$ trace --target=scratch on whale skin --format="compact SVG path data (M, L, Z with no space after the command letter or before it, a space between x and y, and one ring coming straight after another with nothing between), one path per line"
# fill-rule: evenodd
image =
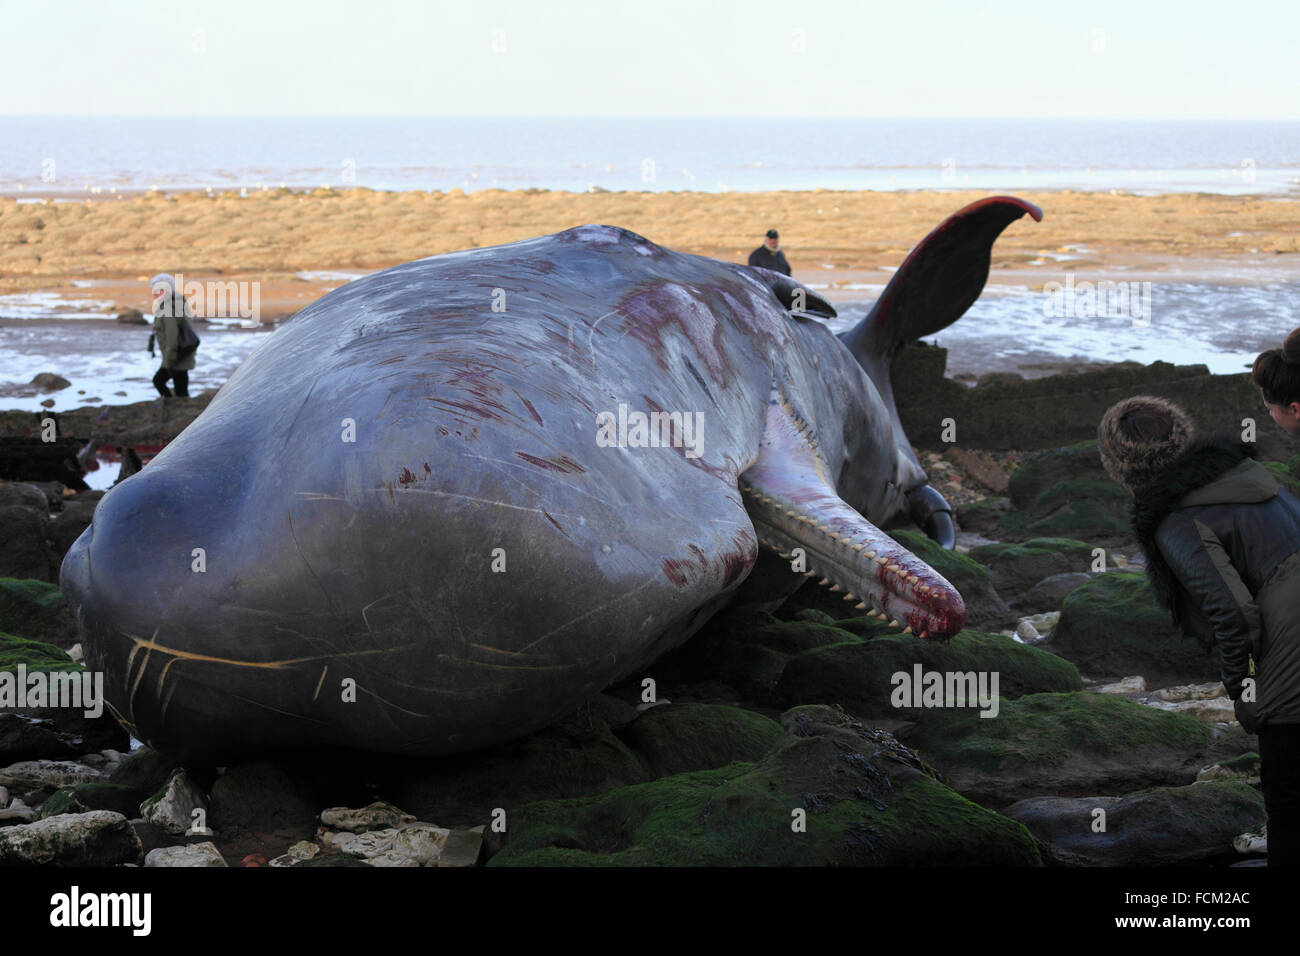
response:
M499 506L504 508L542 515L542 509L535 507L528 507L511 504L506 502L483 498L435 489L417 488L413 487L404 489L404 493L411 494L428 494L443 497L461 499L489 505ZM563 513L559 513L561 517L576 518L577 516ZM372 491L383 492L384 488L377 488Z
M655 583L653 579L648 579L636 587L603 604L596 606L564 623L553 628L520 649L520 653L525 652L559 632L611 606L629 598Z

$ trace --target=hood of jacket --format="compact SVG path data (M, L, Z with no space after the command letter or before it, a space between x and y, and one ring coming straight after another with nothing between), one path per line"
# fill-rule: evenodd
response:
M1279 481L1255 459L1258 451L1253 444L1241 442L1231 433L1215 432L1194 438L1182 454L1137 493L1132 506L1132 525L1147 562L1148 578L1160 604L1171 611L1176 624L1188 631L1188 610L1183 590L1156 544L1156 533L1164 519L1177 508L1229 503L1253 503L1267 500L1279 492Z

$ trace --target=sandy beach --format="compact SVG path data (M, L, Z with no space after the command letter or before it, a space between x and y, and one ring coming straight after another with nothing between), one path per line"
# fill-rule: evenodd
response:
M752 193L575 193L534 190L431 193L317 189L308 193L280 190L216 193L147 194L124 198L102 195L72 202L0 200L0 293L44 291L114 302L123 308L148 305L143 282L157 271L181 271L191 278L260 281L264 319L289 315L347 278L299 273L368 272L424 256L524 239L589 222L621 225L673 249L742 262L769 226L777 227L797 277L827 291L832 299L863 298L861 284L882 283L915 243L946 216L984 193L952 191L904 192L793 191ZM993 252L993 282L1005 278L1034 287L1072 270L1082 276L1125 278L1204 275L1227 281L1253 275L1263 282L1300 273L1300 202L1289 198L1195 194L1140 195L1062 191L1020 194L1044 208L1042 223L1022 219L1007 230Z

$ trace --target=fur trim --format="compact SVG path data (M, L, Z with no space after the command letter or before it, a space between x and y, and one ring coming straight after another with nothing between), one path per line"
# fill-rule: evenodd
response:
M1147 562L1148 578L1160 604L1171 612L1175 623L1187 631L1188 612L1185 591L1165 561L1155 541L1157 531L1164 520L1187 494L1216 480L1244 460L1256 458L1258 452L1253 444L1241 442L1232 433L1219 431L1194 438L1181 455L1155 476L1155 481L1136 496L1132 506L1132 525Z
M1186 449L1194 436L1195 428L1190 416L1174 403L1155 396L1135 396L1116 403L1104 415L1098 427L1098 446L1103 466L1110 477L1136 495L1148 485ZM1130 435L1133 425L1131 420L1125 428L1125 420L1134 415L1145 415L1147 419L1160 418L1168 422L1168 432L1160 437L1141 438Z

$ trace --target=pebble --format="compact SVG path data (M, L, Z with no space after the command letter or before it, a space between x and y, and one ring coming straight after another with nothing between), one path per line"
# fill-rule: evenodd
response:
M326 848L365 858L372 866L391 867L412 867L436 864L450 831L427 823L417 822L406 825L400 829L391 828L360 833L340 833L326 832L320 836L320 841Z
M1153 698L1143 702L1158 709L1180 713L1217 722L1230 722L1236 720L1232 701L1227 696L1210 699L1197 699L1168 702Z
M334 807L321 811L320 818L322 824L333 829L356 833L379 829L395 828L404 824L416 822L416 817L391 804L380 801L359 809L352 809L345 807Z
M197 809L207 810L207 803L203 793L189 778L183 769L179 768L172 772L162 790L162 795L155 801L141 805L141 816L145 821L161 828L174 836L183 836L190 832L198 833L203 831L193 830L195 819L193 811Z
M213 842L202 843L156 848L148 853L143 864L147 867L227 867L228 865Z
M1041 639L1041 634L1030 620L1026 619L1022 619L1017 626L1014 633L1016 637L1025 643L1031 643Z
M1117 682L1094 688L1094 692L1108 694L1124 694L1145 692L1146 684L1144 677L1136 675L1123 678Z
M1022 620L1028 622L1033 625L1037 632L1041 635L1046 635L1056 626L1060 618L1060 611L1052 611L1026 616Z
M24 790L46 788L54 790L77 783L101 781L105 775L99 771L78 762L41 759L16 763L0 770L0 784L12 789Z
M1234 849L1243 854L1252 854L1267 853L1267 823L1255 830L1248 831L1237 836L1233 842Z
M1209 682L1211 683L1181 685L1162 689L1155 691L1155 696L1161 700L1169 702L1212 699L1226 696L1226 690L1221 682Z

